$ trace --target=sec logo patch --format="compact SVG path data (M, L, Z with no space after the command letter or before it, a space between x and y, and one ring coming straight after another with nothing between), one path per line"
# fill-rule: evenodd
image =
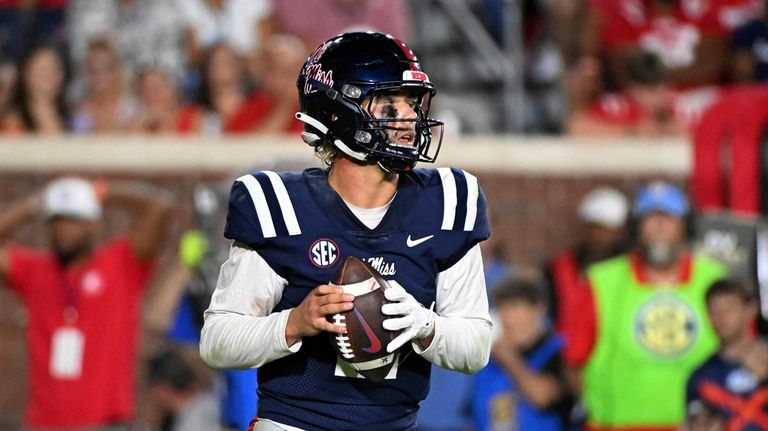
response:
M339 255L339 247L333 240L325 238L321 238L312 243L309 250L308 256L313 265L320 268L327 268L333 265L338 261Z
M672 357L682 354L692 347L698 337L699 329L699 323L694 312L689 305L679 298L673 295L663 295L652 298L640 308L635 318L635 335L638 342L645 350L654 355L665 357Z

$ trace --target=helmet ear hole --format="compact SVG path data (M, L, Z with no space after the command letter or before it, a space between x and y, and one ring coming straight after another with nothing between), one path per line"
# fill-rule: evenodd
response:
M330 115L330 121L335 122L339 119L338 115L334 113Z

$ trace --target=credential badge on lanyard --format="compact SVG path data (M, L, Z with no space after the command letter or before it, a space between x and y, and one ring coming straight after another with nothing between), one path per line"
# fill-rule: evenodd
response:
M63 312L63 325L54 330L52 337L51 354L49 368L51 376L60 380L73 380L81 378L84 352L85 335L76 325L78 316L77 305L77 293L72 290L64 277L62 288L66 302Z

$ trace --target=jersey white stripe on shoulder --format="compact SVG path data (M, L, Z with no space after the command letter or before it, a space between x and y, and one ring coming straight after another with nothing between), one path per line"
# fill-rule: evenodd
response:
M267 175L270 180L280 207L289 235L299 235L301 232L294 209L286 188L282 180L278 174L272 171L262 171Z
M467 209L464 227L464 231L471 231L473 230L477 215L477 203L479 196L479 190L477 178L473 175L467 172L462 170L466 180L467 186Z
M236 180L243 183L246 187L252 199L264 238L272 238L276 236L276 233L270 210L268 205L262 188L260 184L253 175L249 174L240 177Z
M455 180L450 168L437 168L442 183L444 202L444 208L443 219L441 229L444 230L452 230L455 219L457 207L457 192Z

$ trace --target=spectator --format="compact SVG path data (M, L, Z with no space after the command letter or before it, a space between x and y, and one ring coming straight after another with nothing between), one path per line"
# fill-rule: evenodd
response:
M571 136L599 135L604 136L650 136L679 135L687 131L687 119L684 111L686 99L676 97L668 77L668 73L656 55L639 51L631 54L627 66L631 81L630 85L622 91L602 94L596 102L582 109L573 109L567 128Z
M127 91L128 76L123 68L119 54L111 44L105 40L97 40L90 43L86 59L87 88L84 98L78 102L71 123L71 129L76 132L124 132L136 128L138 106L136 100Z
M578 35L577 57L566 75L570 109L577 111L595 102L602 91L614 91L618 89L612 77L609 65L616 63L616 52L634 46L636 35L646 20L643 2L638 0L587 0L583 27Z
M217 400L213 394L201 386L195 372L182 355L172 350L166 350L155 354L150 358L148 366L149 392L149 401L153 408L157 410L162 427L155 428L170 431L213 431L220 429L219 422L219 410Z
M426 398L421 402L418 415L418 431L464 431L472 429L471 422L470 407L473 376L444 369L432 364L430 379L430 391ZM490 288L496 285L498 281L510 274L512 269L506 256L506 250L502 244L484 242L480 244L483 256L483 269L489 302L492 306L492 300Z
M198 96L198 101L205 110L203 115L202 132L207 135L242 131L247 128L238 123L244 118L250 114L243 111L247 109L246 103L245 78L244 65L241 58L237 56L233 49L225 44L220 44L211 48L206 57L203 68L203 76Z
M695 0L591 0L589 4L584 30L581 35L581 58L575 62L568 84L572 110L579 110L593 103L602 91L617 92L631 88L638 83L632 73L633 64L642 52L658 57L665 70L670 87L680 93L676 112L683 115L686 124L694 122L715 96L713 87L721 84L726 75L727 42L729 30L721 17L746 6L733 4L752 2L752 0L719 0L711 2L702 2ZM603 74L601 82L597 80L602 65Z
M678 86L695 86L721 83L724 77L725 63L727 56L727 40L728 30L722 26L716 15L717 9L713 7L700 12L688 6L686 0L651 0L648 10L648 22L639 35L637 42L641 50L657 55L669 72L671 82ZM626 74L618 73L617 78L621 81Z
M385 2L369 0L317 0L309 2L298 2L287 0L274 0L271 13L262 24L266 34L286 33L295 35L302 39L306 46L317 46L334 35L353 30L372 30L396 35L406 41L410 35L410 21L405 2L401 0L392 0ZM309 21L313 25L306 25Z
M594 263L618 255L624 251L626 236L625 228L629 207L626 197L617 190L609 187L602 187L593 190L582 199L578 209L578 216L580 224L580 235L575 245L562 251L547 264L546 273L550 288L552 301L550 305L556 330L566 335L576 326L580 325L580 307L585 287L584 283L587 268Z
M483 258L484 274L486 282L489 303L492 307L492 302L491 287L496 285L498 281L507 276L514 270L507 255L506 247L500 242L492 242L487 245L481 242L481 249L483 249Z
M716 15L721 25L731 31L755 19L759 19L763 15L765 8L763 0L715 0L712 5L716 10ZM696 0L686 0L691 3Z
M493 289L493 298L500 328L499 334L493 344L490 364L475 375L471 399L473 423L477 431L512 429L545 431L550 430L566 430L570 408L570 397L565 378L562 357L563 340L551 332L546 317L549 300L542 276L537 271L517 269L514 276L503 279Z
M199 231L189 231L182 236L179 249L179 261L170 268L159 281L158 294L151 303L151 307L148 311L148 327L157 335L162 334L163 341L174 343L184 350L193 350L197 353L203 321L203 313L209 304L211 293L215 286L218 269L218 257L227 250L217 241L208 241L207 235ZM245 430L256 413L257 398L256 368L245 370L224 370L213 376L219 381L217 394L221 402L221 424L225 430ZM198 212L198 216L220 219L219 214L205 214ZM216 199L213 194L198 201L196 192L196 205L209 198ZM213 208L217 207L219 203L213 203ZM201 362L197 354L197 361Z
M187 60L194 66L200 65L205 60L205 53L211 50L218 45L227 44L238 56L244 56L260 47L263 35L259 28L261 20L270 12L271 0L179 0L179 6L186 24L186 32Z
M193 134L200 131L202 111L196 105L182 105L179 87L176 80L164 70L160 68L151 68L140 73L137 78L137 93L139 104L138 125L139 131L146 133L162 133Z
M237 116L229 122L228 132L243 132L252 131L262 133L281 133L292 132L297 133L303 131L303 124L296 119L294 114L300 109L295 98L296 84L293 76L297 74L307 56L306 48L296 36L284 34L272 36L268 39L260 55L251 59L248 69L252 79L257 85L255 90Z
M768 343L755 338L753 326L758 310L758 305L753 288L740 280L734 279L721 279L712 284L706 295L707 312L720 344L719 350L707 359L693 374L688 382L687 396L689 424L695 431L696 426L722 422L722 429L737 431L755 431L768 429Z
M66 33L65 28L64 10L69 0L2 0L0 4L0 57L14 63L18 63L27 52L35 46L42 44L59 44L65 42Z
M628 87L632 81L627 70L627 59L631 58L631 52L639 50L657 55L669 71L671 82L677 85L692 86L719 83L723 77L728 31L718 19L719 9L713 4L694 4L686 0L651 0L646 2L635 0L594 0L590 7L590 16L585 34L585 51L591 55L598 55L601 51L605 53L613 85L619 89Z
M15 95L16 87L18 78L17 75L17 68L15 64L3 61L5 60L0 56L0 119L6 116Z
M736 82L751 82L756 81L763 82L768 80L768 50L765 49L768 44L768 12L761 17L750 21L736 28L732 38L733 60L731 64L731 78Z
M591 429L612 430L677 430L684 420L686 381L692 370L716 349L717 341L706 315L704 295L712 281L722 276L725 271L721 265L705 257L691 254L686 245L685 220L688 206L686 197L677 187L665 182L653 182L642 189L635 198L633 215L636 219L637 244L634 250L594 265L588 269L589 293L581 307L582 324L573 333L564 353L567 362L582 371L582 396L587 412L587 424Z
M22 63L20 79L16 89L16 93L11 109L2 121L2 130L8 132L21 131L38 133L48 135L64 133L66 126L66 122L69 116L65 96L66 75L63 61L57 50L49 46L43 46L32 51Z
M48 223L51 250L38 250L6 243L0 249L0 273L8 288L18 294L29 316L27 332L29 393L25 415L26 430L78 430L112 426L119 430L132 419L134 406L134 387L140 322L139 315L142 293L150 277L155 257L160 247L171 204L156 191L129 184L116 184L102 189L107 200L125 204L135 210L134 223L129 231L104 245L97 245L97 232L103 209L91 184L80 178L63 178L50 183L42 196L27 197L5 208L0 214L0 236L4 241L22 223L42 211Z
M186 65L184 46L184 37L185 23L178 10L177 0L156 1L152 0L70 0L67 12L71 60L76 67L85 63L89 44L94 40L103 39L109 41L117 50L127 70L138 71L150 64L162 67L173 80L180 81L184 78ZM77 70L78 81L82 71Z

